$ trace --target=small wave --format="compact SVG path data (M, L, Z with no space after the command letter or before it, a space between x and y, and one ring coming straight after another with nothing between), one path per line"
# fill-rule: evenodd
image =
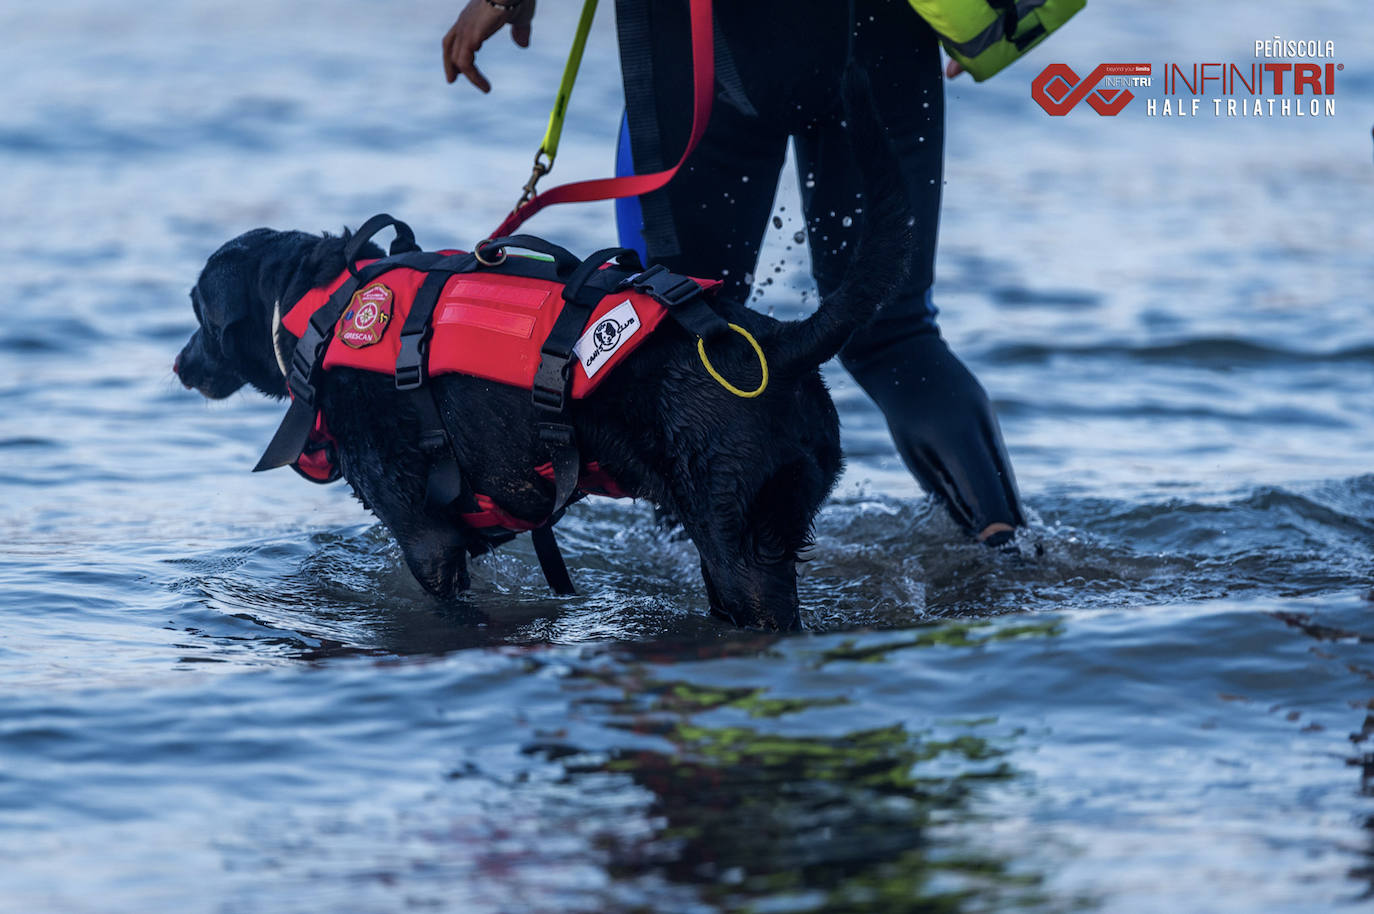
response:
M1072 497L1031 499L1032 524L1019 535L1019 552L999 552L971 542L933 500L852 495L829 503L818 518L815 545L799 569L804 623L813 631L906 627L933 620L1031 612L1151 606L1244 593L1308 597L1344 591L1374 575L1374 474L1319 484L1306 489L1261 486L1216 503L1182 498L1151 502ZM691 542L660 532L646 507L594 500L571 512L559 527L581 594L563 599L550 597L528 543L521 540L471 563L474 589L445 605L425 594L413 580L394 542L380 525L317 532L307 539L272 537L177 561L182 574L169 588L192 600L179 627L210 640L208 655L244 650L244 635L204 624L203 609L248 620L261 629L267 653L301 657L313 651L408 654L507 644L730 638L732 631L709 617Z
M1107 344L1072 346L1027 343L996 346L989 349L986 357L991 361L1015 364L1042 364L1056 357L1127 359L1149 363L1183 363L1208 366L1248 366L1374 362L1374 344L1364 344L1324 352L1289 349L1237 338L1205 338L1150 345Z
M33 436L19 436L8 438L0 438L0 450L15 450L42 449L60 447L61 443L53 439Z
M932 618L987 615L1007 612L1152 605L1245 592L1307 597L1348 590L1352 583L1374 579L1374 476L1363 476L1302 489L1260 487L1218 504L1180 499L1149 503L1087 498L1031 499L1038 516L1020 535L1020 553L1005 555L970 542L932 501L907 502L882 498L852 498L834 502L820 517L816 550L802 574L806 605L828 607L807 620L822 629L865 625L902 626Z
M1085 309L1097 307L1102 301L1102 295L1084 290L1058 289L1040 290L1017 286L1001 286L991 290L990 295L998 304L1007 307L1046 307L1068 309Z

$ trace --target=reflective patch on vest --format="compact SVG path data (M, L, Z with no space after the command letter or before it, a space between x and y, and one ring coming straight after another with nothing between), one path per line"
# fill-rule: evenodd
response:
M575 344L573 351L581 362L588 378L592 378L611 358L621 347L641 329L639 317L630 301L626 300L606 313L591 326Z
M373 345L381 339L391 318L394 295L391 289L381 282L374 282L354 294L342 319L337 335L345 345L357 349Z

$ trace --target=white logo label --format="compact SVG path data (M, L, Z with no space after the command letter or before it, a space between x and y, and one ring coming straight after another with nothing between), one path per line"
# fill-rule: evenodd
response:
M631 302L626 300L609 311L592 324L574 346L574 352L582 364L589 379L593 377L627 341L640 330L641 324Z
M360 307L357 312L354 323L360 329L366 329L376 322L379 313L376 304L372 302L367 302Z

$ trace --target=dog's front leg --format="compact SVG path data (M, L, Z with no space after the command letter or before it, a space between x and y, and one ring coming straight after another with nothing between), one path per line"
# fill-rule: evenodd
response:
M426 518L414 520L404 525L392 528L392 532L401 548L407 564L413 575L426 590L437 597L446 599L470 587L463 535L459 529L441 521Z

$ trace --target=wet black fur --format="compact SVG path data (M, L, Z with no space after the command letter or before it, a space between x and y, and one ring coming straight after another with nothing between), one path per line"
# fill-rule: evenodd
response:
M733 302L721 305L725 317L753 332L768 354L772 377L764 395L748 401L730 394L703 371L694 340L669 320L573 412L583 461L598 461L625 490L664 509L680 520L699 552L712 612L738 625L770 629L800 628L796 578L797 553L807 544L815 514L837 479L842 464L838 417L818 370L904 279L909 244L907 219L894 161L866 102L857 113L850 103L850 123L867 164L864 224L850 276L806 321L782 323ZM185 384L211 397L225 397L246 383L273 397L285 397L285 384L270 342L274 305L287 309L309 288L325 285L343 271L344 238L257 229L229 242L210 258L192 294L201 325L178 357L175 369ZM428 463L417 442L418 416L390 377L354 370L335 370L322 394L322 410L339 444L340 468L356 494L390 529L419 583L441 599L468 587L464 528L427 513L423 503ZM517 516L537 521L551 511L552 487L532 470L552 456L536 437L529 392L467 376L447 375L432 379L461 468L471 485ZM760 373L753 351L738 337L710 344L709 357L723 374L745 389L756 386ZM278 340L288 353L296 339L281 329ZM846 97L867 99L862 91L850 88Z

